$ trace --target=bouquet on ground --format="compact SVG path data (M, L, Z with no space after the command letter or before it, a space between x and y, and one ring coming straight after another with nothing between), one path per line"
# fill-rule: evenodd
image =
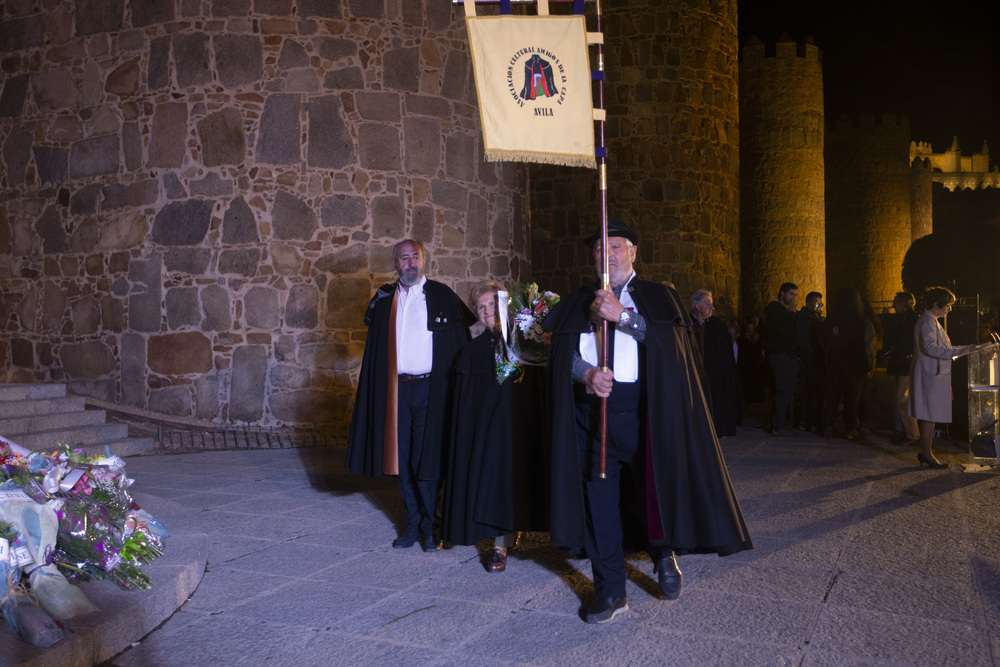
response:
M147 589L152 582L141 566L162 555L161 539L167 536L163 526L133 502L127 490L133 481L124 475L125 462L117 456L87 457L79 450L72 451L67 447L52 453L33 452L0 437L0 537L0 572L6 571L6 577L0 583L0 599L15 600L15 604L2 604L0 612L6 624L24 640L45 647L62 637L59 621L96 610L81 591L70 583L92 579L110 579L125 589Z
M559 300L559 295L549 291L542 291L536 283L517 283L512 286L508 292L499 294L502 303L506 297L506 309L500 308L504 334L507 344L509 357L512 362L533 365L542 365L546 363L551 336L541 327L541 322Z

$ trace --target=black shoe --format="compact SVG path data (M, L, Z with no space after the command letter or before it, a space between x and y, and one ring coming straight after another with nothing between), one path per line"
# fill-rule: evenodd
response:
M434 551L440 549L440 544L434 539L433 534L425 535L422 539L422 545L423 549L427 552Z
M598 624L611 622L621 613L628 611L627 599L624 597L614 599L607 597L602 599L598 599L586 612L585 621L592 624Z
M664 596L668 600L674 600L678 598L681 593L682 585L682 576L673 553L669 551L669 555L662 556L654 566L654 571L658 576L658 581L660 589Z
M415 529L406 529L392 544L393 548L400 549L412 547L416 542L420 534Z
M934 469L942 469L949 468L947 464L935 461L933 457L929 458L925 456L921 451L917 457L921 468L925 464Z
M507 550L499 547L495 547L487 561L487 569L491 572L501 572L505 570L507 562Z

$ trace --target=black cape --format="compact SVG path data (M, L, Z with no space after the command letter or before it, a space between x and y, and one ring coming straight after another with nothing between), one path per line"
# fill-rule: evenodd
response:
M723 556L753 547L709 415L690 336L690 320L676 292L671 287L635 278L627 286L638 310L648 322L645 342L639 345L640 376L648 399L647 420L650 467L655 489L646 488L647 503L654 501L659 510L661 525L649 532L663 534L663 544L680 553L717 553ZM589 309L596 293L596 285L580 289L558 303L542 325L553 334L549 357L550 387L553 402L551 502L550 531L553 545L579 550L584 544L586 518L574 416L573 382L571 375L572 358L579 345L579 334L589 331Z
M699 342L711 400L710 405L717 436L735 436L737 423L741 420L741 407L737 401L736 370L736 360L733 354L732 343L727 324L720 318L715 316L709 316L702 325L692 318L692 325L695 337Z
M455 366L455 392L451 443L447 460L447 471L443 505L442 539L453 544L470 545L481 539L495 537L519 530L532 531L547 531L546 467L544 463L545 420L545 368L532 366L523 367L524 377L519 381L509 377L499 386L495 378L494 338L490 332L484 332L463 349Z
M381 286L369 303L364 320L368 329L349 435L346 465L353 473L375 477L382 476L383 450L388 374L388 330L393 295L399 282ZM427 302L428 329L433 335L433 355L430 391L422 454L417 473L419 479L440 479L442 467L441 456L448 434L448 416L451 403L451 371L454 361L468 339L468 324L474 320L472 313L450 288L443 284L428 279L423 287Z

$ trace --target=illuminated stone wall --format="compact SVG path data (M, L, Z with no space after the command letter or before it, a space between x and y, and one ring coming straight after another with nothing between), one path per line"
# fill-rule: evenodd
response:
M855 286L870 301L891 301L894 294L902 288L901 272L903 259L911 243L911 200L909 156L910 135L908 120L885 114L877 121L871 114L864 114L855 122L846 117L840 119L834 129L828 130L826 174L828 287L832 292L844 286Z
M911 243L933 232L933 182L932 165L929 160L917 158L911 163L910 172Z
M724 0L707 5L676 0L639 0L627 3L612 3L605 16L607 125L609 212L635 226L642 234L637 271L646 279L674 282L685 301L698 287L713 289L720 316L735 312L739 277L738 191L739 147L737 87L738 48L735 0ZM596 171L532 166L531 171L533 275L542 283L562 291L594 279L592 256L581 241L599 226L598 189Z
M467 295L469 283L482 277L520 279L528 261L526 170L484 163L463 13L448 2L387 2L364 0L162 0L53 0L3 3L0 27L0 255L1 379L6 382L67 381L75 390L159 413L221 421L344 424L349 413L364 341L363 310L376 286L393 278L391 244L404 237L421 238L433 251L429 273Z
M742 251L742 311L744 316L762 315L765 305L776 298L779 286L785 282L797 283L803 302L806 292L818 291L826 295L826 233L824 173L824 103L820 50L812 43L799 44L784 35L772 52L754 37L743 47L740 68L740 224Z

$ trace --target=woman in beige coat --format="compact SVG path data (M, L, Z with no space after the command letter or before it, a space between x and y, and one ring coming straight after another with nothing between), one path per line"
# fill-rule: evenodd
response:
M918 456L919 463L935 468L944 468L948 466L936 459L932 451L933 434L936 423L948 423L952 421L951 370L953 359L979 349L979 345L952 346L949 337L937 319L946 316L955 300L954 294L945 287L930 287L925 293L924 298L926 309L914 328L914 353L911 367L908 414L918 420L922 449Z

